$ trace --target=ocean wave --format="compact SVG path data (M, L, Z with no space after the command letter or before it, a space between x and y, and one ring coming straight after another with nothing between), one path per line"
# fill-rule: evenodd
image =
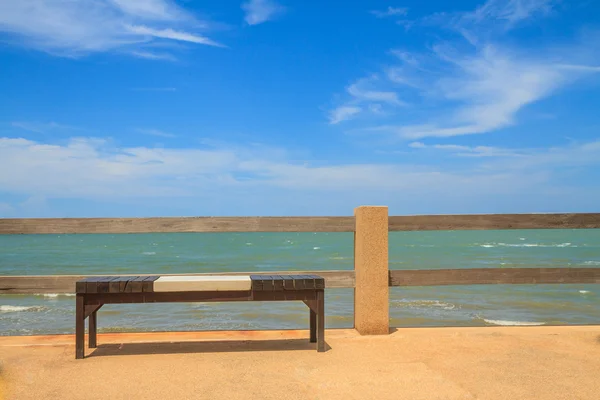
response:
M489 324L501 326L538 326L545 325L545 323L543 322L537 322L521 321L501 320L497 320L485 319L485 318L482 320Z
M46 308L39 306L20 306L4 305L0 305L0 312L8 313L9 312L27 312L25 311L32 312L42 311Z
M411 300L404 299L400 300L392 301L392 305L395 305L399 307L412 308L440 308L446 310L452 310L458 307L454 304L450 303L446 303L438 300Z
M154 255L157 253L155 252L144 252L141 254L146 255Z
M334 260L341 260L350 259L350 257L335 256L333 257L329 257L329 259Z
M600 265L600 261L586 261L582 264L587 265Z
M75 296L75 293L36 293L35 296L42 296L46 298L56 298L60 296L64 296L69 297Z
M489 248L498 247L541 247L545 248L556 247L560 248L567 247L579 247L569 242L557 244L549 244L527 243L513 244L509 243L505 243L499 242L501 243L489 243L478 245L481 247Z
M591 292L588 290L579 290L579 293L584 294L588 294Z
M313 250L318 250L322 248L319 247L313 247Z

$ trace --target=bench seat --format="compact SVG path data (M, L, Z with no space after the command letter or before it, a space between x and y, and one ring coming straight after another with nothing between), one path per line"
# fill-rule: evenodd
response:
M302 301L309 309L310 343L317 343L317 352L325 351L324 330L325 319L324 298L325 280L321 276L309 274L253 274L249 275L206 275L128 276L96 276L84 278L76 282L75 338L76 358L81 359L85 357L84 341L86 318L89 323L89 348L97 347L97 312L105 304L179 302L270 301Z
M251 290L252 282L249 276L228 276L207 275L203 276L162 276L155 280L153 288L154 292L176 292L199 291L247 291Z

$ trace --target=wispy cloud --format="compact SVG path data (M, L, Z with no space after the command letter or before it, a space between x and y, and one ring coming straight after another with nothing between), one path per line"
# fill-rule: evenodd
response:
M360 202L408 192L418 201L433 196L443 196L446 201L457 196L461 205L468 199L480 204L482 198L518 194L518 199L532 196L535 201L546 200L547 190L557 191L557 177L568 166L595 168L600 164L600 141L547 149L519 150L520 156L474 157L465 159L467 167L450 164L354 163L324 163L308 159L296 160L284 149L272 149L267 147L237 146L194 148L136 147L119 147L107 140L95 138L71 138L67 143L53 144L24 139L0 138L0 170L10 170L12 174L0 174L0 185L6 193L43 199L67 198L112 201L128 198L195 198L208 190L218 191L220 201L236 190L252 193L268 191L289 197L291 191L304 195L311 193L322 199L338 193L336 204L353 205ZM470 147L434 148L439 151L471 152ZM11 212L10 203L3 212Z
M148 52L144 47L165 41L176 41L214 46L219 46L217 42L198 33L200 29L205 30L207 25L179 6L172 0L80 0L76 1L54 0L25 0L13 1L5 0L0 2L0 33L5 41L13 45L29 47L62 56L76 57L95 52L103 52L115 50L132 53L136 57ZM144 57L150 59L158 59L154 57Z
M410 99L415 108L431 110L431 115L421 111L422 119L414 118L407 120L402 113L388 113L398 121L364 128L369 131L390 133L404 139L416 140L429 137L449 137L492 132L516 124L518 114L528 106L548 97L578 80L600 72L600 59L587 42L571 42L561 48L555 46L521 47L503 40L509 31L528 20L547 15L552 11L552 2L548 0L512 0L506 1L490 0L472 12L447 14L440 13L425 18L423 26L428 27L434 25L452 29L462 37L461 41L445 40L429 46L431 51L417 53L399 50L390 50L398 61L386 67L380 79L378 91L386 93L389 98ZM567 65L562 60L570 60Z
M453 144L436 144L428 145L422 142L409 142L409 147L416 149L427 149L442 150L460 157L513 157L526 156L529 151L487 146L469 146ZM532 153L530 149L529 154Z
M332 124L337 124L343 121L349 120L356 115L361 112L362 109L360 107L352 106L340 106L330 111L329 116L329 122Z
M15 121L10 124L12 127L36 133L46 133L50 131L57 130L69 130L76 129L74 127L54 122L49 122L45 123L26 121Z
M170 54L166 53L157 53L145 51L131 51L133 52L129 53L135 57L146 59L156 60L177 61L177 58Z
M177 135L167 132L156 129L145 129L139 128L135 130L140 133L152 136L167 138L173 138L177 137Z
M489 0L472 12L466 13L461 16L464 21L470 20L479 23L491 20L500 20L505 21L510 24L514 24L521 21L525 20L537 15L544 15L550 12L556 0Z
M380 10L376 10L370 11L371 13L379 18L382 18L394 16L403 16L407 14L408 10L408 8L402 7L396 7L388 6L387 10L382 11Z
M335 108L329 112L329 120L332 125L349 119L360 113L364 112L377 115L385 114L385 110L390 107L394 108L407 105L399 98L398 94L392 90L379 88L382 82L376 74L369 77L360 79L349 85L346 89L347 98L344 104Z
M273 19L285 11L284 7L271 0L250 0L250 1L243 3L241 7L245 13L244 21L249 25L257 25Z
M180 31L176 31L172 29L155 29L140 25L135 26L127 26L127 29L131 32L138 35L154 37L194 43L220 47L224 47L223 45L216 42L203 36Z
M121 9L125 13L133 16L150 19L165 21L172 21L184 18L192 18L189 14L174 3L163 0L109 0Z

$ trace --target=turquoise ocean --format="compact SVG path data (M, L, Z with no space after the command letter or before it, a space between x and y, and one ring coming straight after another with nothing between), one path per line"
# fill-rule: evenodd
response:
M351 270L353 266L353 233L170 233L159 234L0 235L0 275L21 275L140 274L309 270ZM519 325L600 324L600 285L488 285L390 288L391 327ZM390 269L557 267L579 267L600 268L600 230L508 230L502 231L390 232ZM308 328L308 310L301 302L272 303L198 303L123 305L106 305L98 312L99 332L132 331L169 331L239 329L271 329ZM74 296L48 293L35 295L0 295L0 335L58 334L74 332ZM327 289L326 294L326 327L331 328L353 327L353 289Z

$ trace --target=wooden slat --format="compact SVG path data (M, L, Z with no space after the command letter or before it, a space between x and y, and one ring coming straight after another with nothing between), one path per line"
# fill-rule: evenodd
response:
M313 290L316 288L315 281L312 275L304 274L306 275L302 275L302 277L304 281L304 285L305 289Z
M144 294L138 293L100 294L85 294L86 301L101 304L145 303L166 302L189 302L200 301L213 302L236 301L248 301L252 300L251 291L198 291L194 292L156 292Z
M135 285L131 284L140 276L132 276L126 281L125 286L123 290L123 292L128 293L133 293L133 286Z
M280 275L272 275L273 282L274 286L274 289L272 290L279 291L283 291L284 289L284 280L282 276Z
M587 284L600 283L600 268L480 268L476 269L446 269L424 270L389 270L390 286L427 286L450 285L497 284Z
M265 275L262 281L263 291L274 291L274 284L273 280L272 275Z
M117 277L109 283L109 293L117 293L121 292L120 288L123 277Z
M158 218L45 218L23 219L0 219L0 234L59 234L82 233L132 233L177 232L350 232L354 231L354 217L176 217Z
M294 290L294 281L292 277L288 275L281 275L283 282L284 290Z
M144 278L143 283L142 291L148 293L153 292L154 290L154 281L158 279L160 277L158 276L148 276Z
M139 293L143 292L143 284L144 280L148 277L143 276L139 276L132 280L131 280L128 286L128 288L130 284L132 294L133 293Z
M354 217L172 217L168 218L57 218L27 219L0 219L0 234L57 234L80 233L136 233L159 232L354 232ZM491 214L469 215L435 215L389 216L389 231L446 230L532 229L557 229L600 228L600 213L564 213L560 214Z
M93 277L85 280L86 286L86 293L98 293L98 282L102 281L107 278L104 276L101 276L97 277Z
M114 280L119 278L114 276L113 276L109 276L97 283L97 292L100 293L108 293L109 291L110 283Z
M86 278L90 278L95 276L75 275L55 275L41 276L0 276L0 294L26 294L63 293L75 293L75 287L76 281ZM354 276L354 271L318 271L318 274L324 278L326 288L354 288L355 282ZM256 272L246 273L242 272L228 273L181 274L161 274L161 276L194 275L196 276L211 275L221 275L225 276L238 275L253 275L290 274L289 270L288 272ZM125 281L119 281L120 285L119 292L124 292ZM123 274L124 279L129 279L133 276L142 276L140 275L129 275ZM297 274L309 274L313 272L298 271ZM155 276L153 275L142 275L145 276Z
M305 281L304 280L304 276L300 274L295 274L290 276L294 279L294 286L295 290L302 290L306 289Z
M250 275L251 281L251 289L254 291L262 291L263 289L263 280L261 276L262 275L256 275L252 274L254 275Z
M426 215L404 216L389 216L389 231L418 231L441 230L484 230L507 229L567 229L600 228L600 213L565 213L561 214L492 214L470 215Z

